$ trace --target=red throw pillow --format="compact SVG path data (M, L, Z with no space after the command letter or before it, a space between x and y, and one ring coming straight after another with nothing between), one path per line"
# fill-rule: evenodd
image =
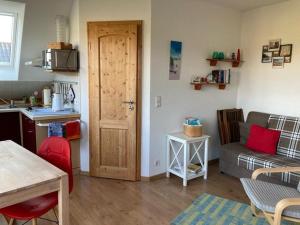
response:
M280 131L268 129L257 125L252 125L250 129L250 132L246 143L246 147L247 147L255 152L266 153L266 154L275 155L276 153L277 146L280 136Z

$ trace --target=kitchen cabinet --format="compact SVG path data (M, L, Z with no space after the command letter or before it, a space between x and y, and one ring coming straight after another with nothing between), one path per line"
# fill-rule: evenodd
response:
M36 121L32 120L23 114L22 115L22 122L23 140L23 147L34 153L36 153L36 133L35 122Z
M8 111L0 110L0 141L11 140L21 145L26 149L34 153L37 153L37 148L41 145L42 141L48 137L48 127L49 123L54 122L64 122L76 120L80 120L80 114L60 115L55 116L51 115L34 115L33 113L21 108L16 108L14 109L4 109ZM73 174L79 174L80 168L80 139L70 141L71 148L72 154L71 153L72 158Z
M19 144L21 144L21 138L20 125L20 121L19 112L6 112L4 113L0 113L0 141L9 140L11 140Z

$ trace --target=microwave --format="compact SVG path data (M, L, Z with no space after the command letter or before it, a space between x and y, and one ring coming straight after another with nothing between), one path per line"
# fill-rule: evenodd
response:
M74 72L78 71L79 68L78 63L78 50L74 49L48 49L42 52L43 59L43 68L48 71L57 71Z

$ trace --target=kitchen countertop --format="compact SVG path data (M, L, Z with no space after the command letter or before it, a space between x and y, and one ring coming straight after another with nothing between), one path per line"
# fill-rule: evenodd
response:
M19 112L25 115L32 120L38 121L55 119L59 119L74 118L80 118L81 114L77 112L73 112L61 114L48 114L46 113L42 114L40 113L37 115L34 113L30 111L26 110L26 108L0 108L0 113L15 112Z

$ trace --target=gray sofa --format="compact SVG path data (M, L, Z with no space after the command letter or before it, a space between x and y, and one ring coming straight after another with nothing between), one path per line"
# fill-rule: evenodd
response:
M242 177L249 178L255 169L266 167L298 166L300 166L300 139L300 118L281 116L257 112L250 112L245 123L240 123L240 142L223 145L221 149L219 167L221 172L241 179ZM258 153L251 151L245 147L250 128L253 123L267 128L280 130L281 134L277 148L277 152L276 155L270 155ZM261 180L270 181L268 182L283 184L287 186L295 186L298 184L300 177L300 173L287 173L285 174L281 174L263 175L259 177Z

